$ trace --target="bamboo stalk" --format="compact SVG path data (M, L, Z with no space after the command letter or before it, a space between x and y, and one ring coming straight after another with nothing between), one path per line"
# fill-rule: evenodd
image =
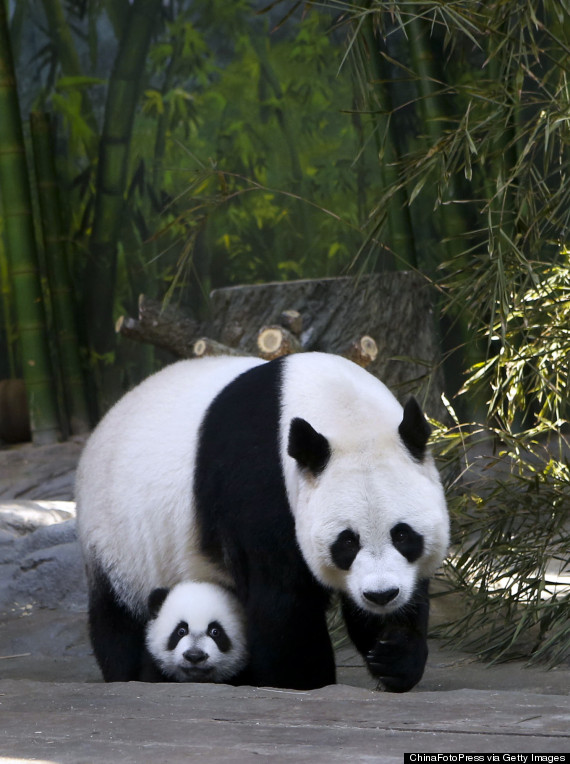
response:
M407 26L410 51L413 67L417 76L417 85L420 98L418 106L425 129L433 148L441 138L447 116L440 97L437 93L438 74L433 52L427 37L429 27L422 18L411 16ZM449 260L457 251L457 238L469 228L464 216L455 205L443 203L437 210L441 223L441 237L448 252ZM457 198L453 176L448 179L448 195L451 200Z
M13 322L13 312L12 307L13 299L9 266L6 252L3 243L2 237L0 235L0 301L2 304L2 316L6 341L9 374L11 379L17 376L15 353L15 345L17 341L17 335L14 331Z
M71 282L67 262L67 250L61 217L61 207L52 147L51 123L48 115L36 112L30 116L30 123L42 226L46 264L56 330L58 351L62 372L62 384L71 433L80 434L88 431L90 426L79 354L79 344L75 326L75 318L72 300Z
M161 5L161 0L134 0L129 10L129 15L109 83L105 111L104 125L100 143L93 225L89 246L89 258L86 269L86 298L87 324L91 349L97 359L104 358L110 362L115 345L113 311L117 257L117 243L123 218L130 143L135 112L145 68L144 64ZM107 386L104 378L98 392L104 396L113 392L101 390ZM103 367L103 378L107 376Z
M375 132L379 156L381 156L381 171L385 190L395 189L388 202L387 217L391 248L400 262L412 267L417 267L417 257L413 233L413 228L408 203L408 195L399 178L398 167L400 160L398 153L396 128L394 120L384 116L392 112L392 102L386 83L389 78L384 70L384 62L380 50L380 43L374 30L372 14L368 14L364 22L363 30L368 50L369 69L373 78L373 95L369 93L368 98L377 102L377 108L372 104L372 112L376 111L375 120L378 126ZM380 133L385 135L384 143L380 139Z
M129 10L129 4L128 0L104 0L105 9L115 33L116 38L120 40L127 22Z
M10 267L21 349L23 373L28 397L33 441L38 444L54 442L61 438L49 353L43 300L37 264L37 255L33 224L31 198L14 70L7 23L6 6L2 1L0 7L0 189L3 207L8 259Z

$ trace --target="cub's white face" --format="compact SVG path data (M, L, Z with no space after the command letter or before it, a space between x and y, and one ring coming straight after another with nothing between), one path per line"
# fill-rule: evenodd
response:
M345 593L361 608L378 614L389 613L402 607L409 601L419 580L431 576L442 561L448 545L448 516L442 488L436 470L428 456L422 464L415 463L400 444L395 441L394 451L370 465L360 456L335 450L333 445L330 460L320 476L300 475L296 520L297 537L304 556L315 577L325 585Z
M167 676L179 682L224 682L235 676L245 665L247 657L244 621L239 604L233 595L219 586L203 582L184 582L174 587L167 595L155 617L148 622L146 637L147 648L158 665Z

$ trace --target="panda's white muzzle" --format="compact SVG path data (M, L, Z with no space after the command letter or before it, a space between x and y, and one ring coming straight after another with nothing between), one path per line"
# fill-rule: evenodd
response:
M347 592L354 602L362 608L375 614L384 614L396 611L407 604L414 591L416 583L416 569L414 565L409 563L397 550L388 548L379 556L363 550L359 552L347 574L346 582Z

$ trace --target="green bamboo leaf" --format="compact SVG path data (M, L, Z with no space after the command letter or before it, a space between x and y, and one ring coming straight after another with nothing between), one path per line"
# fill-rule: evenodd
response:
M419 194L428 180L428 175L423 175L418 181L410 194L409 199L409 204L411 205L415 199Z

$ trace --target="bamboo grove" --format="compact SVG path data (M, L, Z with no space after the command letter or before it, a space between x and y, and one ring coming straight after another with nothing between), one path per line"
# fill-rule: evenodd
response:
M567 659L570 640L568 601L568 307L570 188L570 3L518 0L430 2L342 2L178 0L12 0L9 15L0 14L0 157L2 312L0 331L0 376L24 376L30 393L34 434L37 443L87 428L123 390L162 363L151 351L116 340L115 317L132 311L139 293L180 302L197 315L205 310L204 295L218 285L409 268L419 271L434 285L447 383L448 422L438 424L434 443L448 478L455 539L442 581L467 601L464 615L444 632L489 657L523 655L557 661Z
M333 3L350 18L349 55L354 62L361 93L361 108L371 115L372 131L391 167L377 205L369 212L368 236L395 243L411 235L416 246L404 245L397 255L430 275L441 294L450 355L459 341L465 377L452 403L448 402L450 421L439 427L436 447L449 468L449 493L454 519L454 541L445 572L445 585L461 593L465 613L445 629L445 634L492 659L524 656L556 662L569 658L570 622L568 615L570 474L568 470L568 305L570 194L570 94L569 85L570 5L556 2L420 3L371 2L365 7Z

